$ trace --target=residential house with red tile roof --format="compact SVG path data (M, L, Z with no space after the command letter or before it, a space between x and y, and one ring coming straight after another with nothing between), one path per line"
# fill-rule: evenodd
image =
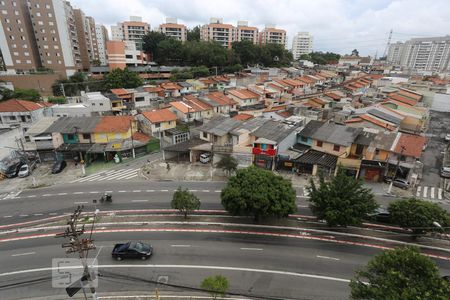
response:
M32 124L43 118L49 106L49 103L41 102L37 102L15 99L12 99L0 102L0 128L8 128L17 126L21 126L25 132Z
M217 91L215 92L211 92L203 96L199 96L199 100L208 104L213 107L213 109L214 113L219 114L228 114L231 112L237 111L237 102L231 98L227 96L221 92Z
M130 139L133 133L137 132L137 123L133 116L103 116L92 131L93 136L92 137L93 142L98 143L108 143L112 141L127 139Z
M197 121L201 122L205 119L210 119L214 114L212 106L202 101L196 97L192 95L185 95L181 101L170 102L170 110L176 115L178 120L185 122L192 122Z
M244 113L240 113L242 114L239 114L233 117L232 119L239 121L246 121L254 118L254 116L250 114Z
M181 90L184 88L182 87L176 83L171 82L167 82L165 83L161 83L160 86L164 91L164 97L169 98L173 97L177 97L181 96Z
M137 116L139 123L140 127L144 133L158 137L163 137L166 130L172 129L176 127L176 123L177 117L170 109L166 108L167 109L161 109L144 112Z
M260 95L247 89L231 89L227 91L227 95L238 103L238 106L243 107L258 104L261 102L262 98Z

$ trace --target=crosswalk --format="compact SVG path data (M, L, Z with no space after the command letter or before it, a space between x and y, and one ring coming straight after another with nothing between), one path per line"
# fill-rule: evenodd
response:
M442 200L443 198L443 190L442 188L434 187L422 186L418 186L416 192L416 197L419 198L431 199Z
M92 182L94 181L99 182L103 181L122 180L128 180L137 177L138 175L139 168L135 169L130 169L112 170L98 173L94 174L81 178L71 181L71 183Z

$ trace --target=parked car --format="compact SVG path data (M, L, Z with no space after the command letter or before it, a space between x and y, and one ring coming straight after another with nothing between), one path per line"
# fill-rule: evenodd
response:
M389 223L390 221L390 215L389 211L385 208L381 207L379 207L372 213L368 214L368 217L378 222L385 223Z
M0 171L8 178L12 178L17 176L20 168L25 163L22 159L9 157L0 161Z
M400 179L398 178L393 181L393 186L395 186L406 190L407 189L408 189L410 184L409 183L407 180L403 179Z
M112 251L112 257L119 261L126 258L139 258L145 260L149 258L152 254L153 250L152 246L141 242L129 242L125 243L119 243L115 245Z
M440 175L445 178L450 178L450 167L442 167L441 170Z
M205 164L209 162L210 162L210 154L208 153L204 153L200 155L200 161L201 163L205 163Z
M445 141L450 141L450 133L447 133L445 137Z
M56 161L52 168L52 174L56 174L61 172L67 165L66 161L62 160L57 160L59 161Z
M37 162L36 160L32 160L27 163L29 164L23 164L20 168L18 172L18 177L25 177L29 176L32 172L32 170L36 168Z

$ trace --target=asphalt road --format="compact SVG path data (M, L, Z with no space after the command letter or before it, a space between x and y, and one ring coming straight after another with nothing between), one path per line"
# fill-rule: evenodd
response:
M201 209L223 209L220 203L220 192L226 183L220 182L153 182L132 180L134 181L76 183L29 190L25 190L14 198L0 199L0 225L23 222L72 212L77 205L84 205L87 211L96 208L109 210L138 209L154 209L169 208L173 193L179 186L190 190L197 194L202 203ZM298 212L300 214L311 215L303 188L296 188ZM113 195L113 204L93 204L93 199L97 199L106 191ZM384 206L396 199L391 197L376 196L378 203ZM444 203L443 207L450 211L450 205Z
M131 233L101 233L94 236L98 248L90 253L90 257L98 257L99 266L100 272L104 275L99 282L98 292L133 291L151 291L157 286L144 280L166 280L170 284L193 287L198 287L204 277L217 274L222 274L229 278L232 292L249 295L260 295L289 299L347 299L349 291L347 282L340 281L351 279L356 269L365 265L380 250L318 241L234 234L200 233L156 233ZM76 257L65 255L60 245L64 240L52 238L39 238L12 242L0 243L0 291L2 299L21 299L32 296L59 295L64 299L64 290L51 288L51 270L3 276L6 272L51 267L53 258ZM118 262L109 256L115 242L128 240L140 240L150 243L154 246L154 254L149 261L129 260ZM450 261L436 260L443 274L450 274ZM42 282L5 287L2 286L36 279L45 278ZM160 290L183 291L159 285ZM332 278L321 278L316 276L326 276Z

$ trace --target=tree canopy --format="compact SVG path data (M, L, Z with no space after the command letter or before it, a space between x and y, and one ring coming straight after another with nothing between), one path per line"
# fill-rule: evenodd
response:
M352 299L376 300L395 299L416 299L439 300L449 299L450 291L450 283L441 278L438 267L431 259L421 254L417 248L411 247L405 247L386 251L376 256L369 262L364 270L357 271L355 277L350 284Z
M143 83L142 79L135 73L131 71L127 68L123 69L116 68L109 73L105 77L105 86L107 89L122 88L135 88L142 85Z
M217 299L218 296L222 297L225 295L229 288L229 284L227 278L221 275L217 275L215 276L211 276L204 279L201 284L201 288L205 290L209 291L213 299Z
M392 220L401 227L411 229L414 233L419 234L424 233L428 231L432 231L438 229L432 222L438 222L443 227L450 226L450 215L442 208L436 204L426 201L412 198L405 200L400 200L390 203L388 208L391 220Z
M196 196L191 192L186 189L187 190L183 190L180 186L175 192L171 203L171 207L178 210L182 213L183 213L185 218L187 218L187 215L193 211L199 209L201 204L199 198Z
M302 54L299 59L302 60L308 60L316 64L323 65L327 64L336 63L340 60L340 55L335 53L329 52L323 53L325 52L312 52L308 54Z
M37 90L33 89L23 89L17 88L13 91L6 88L0 88L0 101L3 101L11 99L16 99L34 101L41 101L42 99L41 95L40 94Z
M64 94L69 97L74 96L80 95L80 91L105 91L105 86L102 80L97 80L89 78L86 74L81 72L78 72L66 79L60 79L55 81L52 86L52 91L54 96L63 96L63 88L64 90Z
M223 170L229 175L236 171L237 169L238 163L236 159L233 156L229 155L224 155L220 161L216 164L216 167L221 169Z
M374 200L374 196L370 188L365 188L362 181L346 175L344 169L339 169L336 175L330 181L326 181L322 175L319 176L319 184L318 188L312 179L310 179L310 186L307 187L310 195L311 210L318 218L326 221L329 226L341 226L356 225L360 224L362 220L368 213L372 213L378 206Z
M290 214L296 212L296 194L291 182L280 176L276 175L270 171L251 166L247 168L238 170L235 175L230 177L227 184L221 193L221 202L225 209L233 215L254 216L257 221L260 217L286 217Z
M233 70L241 70L242 66L261 64L267 67L286 66L292 62L292 54L281 45L277 44L256 45L249 41L234 42L231 49L222 46L218 43L210 41L200 41L200 29L197 27L188 32L188 40L183 43L161 33L154 32L150 32L143 37L143 48L146 53L151 54L154 61L162 65L203 66L212 67L218 67L219 72L225 71L225 68L234 66Z

